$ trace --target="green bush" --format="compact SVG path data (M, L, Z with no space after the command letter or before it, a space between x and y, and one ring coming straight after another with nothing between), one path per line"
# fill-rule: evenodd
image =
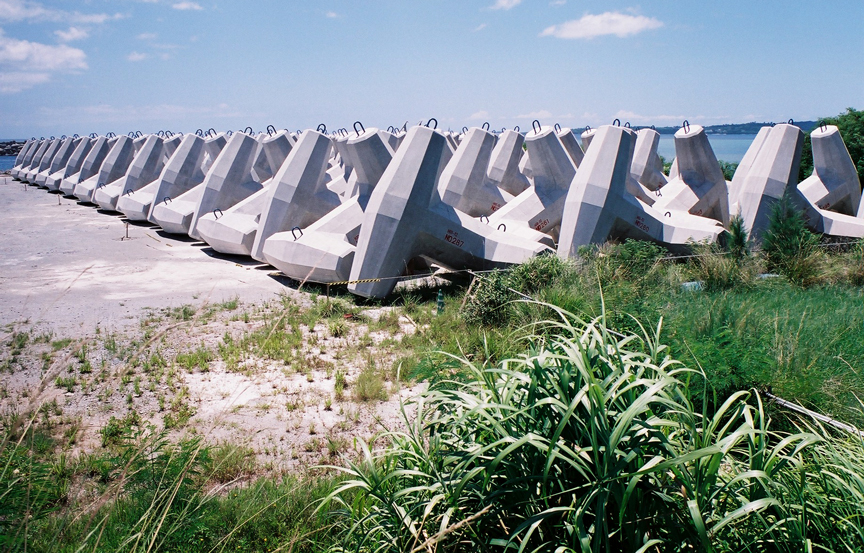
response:
M507 308L509 303L520 297L511 290L509 273L501 271L493 271L482 275L475 280L471 294L468 298L462 311L465 322L472 324L489 326L502 324L508 319L509 313Z
M767 228L763 237L762 246L765 253L768 269L776 271L788 278L790 282L800 286L808 286L816 283L823 277L824 255L819 245L820 241L818 236L807 229L803 213L795 206L791 191L787 190L779 200L772 205Z

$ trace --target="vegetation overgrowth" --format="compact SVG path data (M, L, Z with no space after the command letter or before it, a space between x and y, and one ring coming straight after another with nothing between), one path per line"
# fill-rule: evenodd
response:
M776 396L864 429L864 240L831 247L810 231L788 197L775 204L766 236L760 245L751 242L740 218L734 218L719 244L692 244L692 256L677 259L655 244L630 240L583 249L575 260L543 255L513 269L402 292L384 304L370 304L335 288L327 299L313 294L311 307L284 299L278 313L241 309L236 300L202 310L183 305L170 314L171 326L204 324L223 310L251 327L241 335L226 333L217 344L189 343L169 358L159 344L160 333L148 322L143 339L127 345L113 335L100 336L104 347L126 363L120 394L128 393L126 414L116 413L99 430L95 451L74 448L81 421L65 420L56 401L0 416L0 551L443 551L468 549L530 551L864 551L864 440L791 413L769 401ZM237 374L255 374L258 359L312 376L304 342L312 328L351 345L366 361L355 378L335 361L316 360L316 368L334 375L333 396L322 404L327 411L347 397L372 404L387 399L400 381L429 381L431 387L405 408L405 424L355 447L329 437L321 463L338 466L293 473L266 471L248 446L212 441L189 425L195 411L181 383L183 373L208 372L214 362ZM32 346L42 342L46 383L73 394L89 394L106 369L91 356L96 340L55 339L14 329L5 339L0 372L14 374ZM177 392L161 398L162 429L138 414L134 404L148 382ZM836 119L860 172L862 156L844 124L864 125L860 112L851 109ZM371 355L371 332L390 332L386 344L396 353L385 361ZM55 375L49 368L53 355L66 350L77 371ZM443 313L434 308L439 289L444 293Z
M706 397L699 411L690 400L694 371L673 360L660 341L661 324L621 337L612 334L601 316L587 322L547 305L562 321L539 323L545 332L531 335L523 355L492 365L479 365L462 358L467 376L460 382L442 381L416 400L414 417L406 417L406 430L382 434L377 450L364 446L364 458L341 469L348 477L321 507L341 506L343 532L334 550L341 551L605 551L851 551L861 549L864 504L860 437L833 438L821 428L803 423L793 432L776 431L757 391L739 391L709 411ZM707 386L701 386L701 394L712 395Z

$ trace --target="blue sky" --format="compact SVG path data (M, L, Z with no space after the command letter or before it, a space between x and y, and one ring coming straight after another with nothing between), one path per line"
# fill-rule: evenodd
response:
M529 125L533 119L575 127L608 123L617 117L635 124L675 125L685 118L702 124L818 118L864 104L864 0L801 2L794 0L650 0L637 1L561 0L307 0L113 0L55 1L0 0L0 137L99 132L253 128L260 131L270 123L280 128L349 127L356 119L379 128L436 117L441 127L459 128L488 121L495 128Z

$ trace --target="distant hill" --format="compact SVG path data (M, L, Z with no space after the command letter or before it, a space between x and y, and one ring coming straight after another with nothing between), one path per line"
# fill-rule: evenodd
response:
M750 123L734 124L712 125L704 127L706 134L723 135L755 134L764 126L772 124L768 122L748 122ZM794 124L801 128L805 132L809 132L818 125L818 121L794 121ZM655 127L660 134L673 134L682 127L676 126L674 127Z

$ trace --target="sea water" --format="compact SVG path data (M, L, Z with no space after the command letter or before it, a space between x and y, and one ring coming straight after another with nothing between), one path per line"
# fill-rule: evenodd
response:
M11 169L14 165L15 160L17 156L0 156L0 172L5 171Z
M739 163L755 138L756 134L725 135L713 134L708 134L709 141L717 159L728 162ZM665 158L667 162L671 161L675 156L674 135L665 135L660 135L660 139L658 147L658 154Z

